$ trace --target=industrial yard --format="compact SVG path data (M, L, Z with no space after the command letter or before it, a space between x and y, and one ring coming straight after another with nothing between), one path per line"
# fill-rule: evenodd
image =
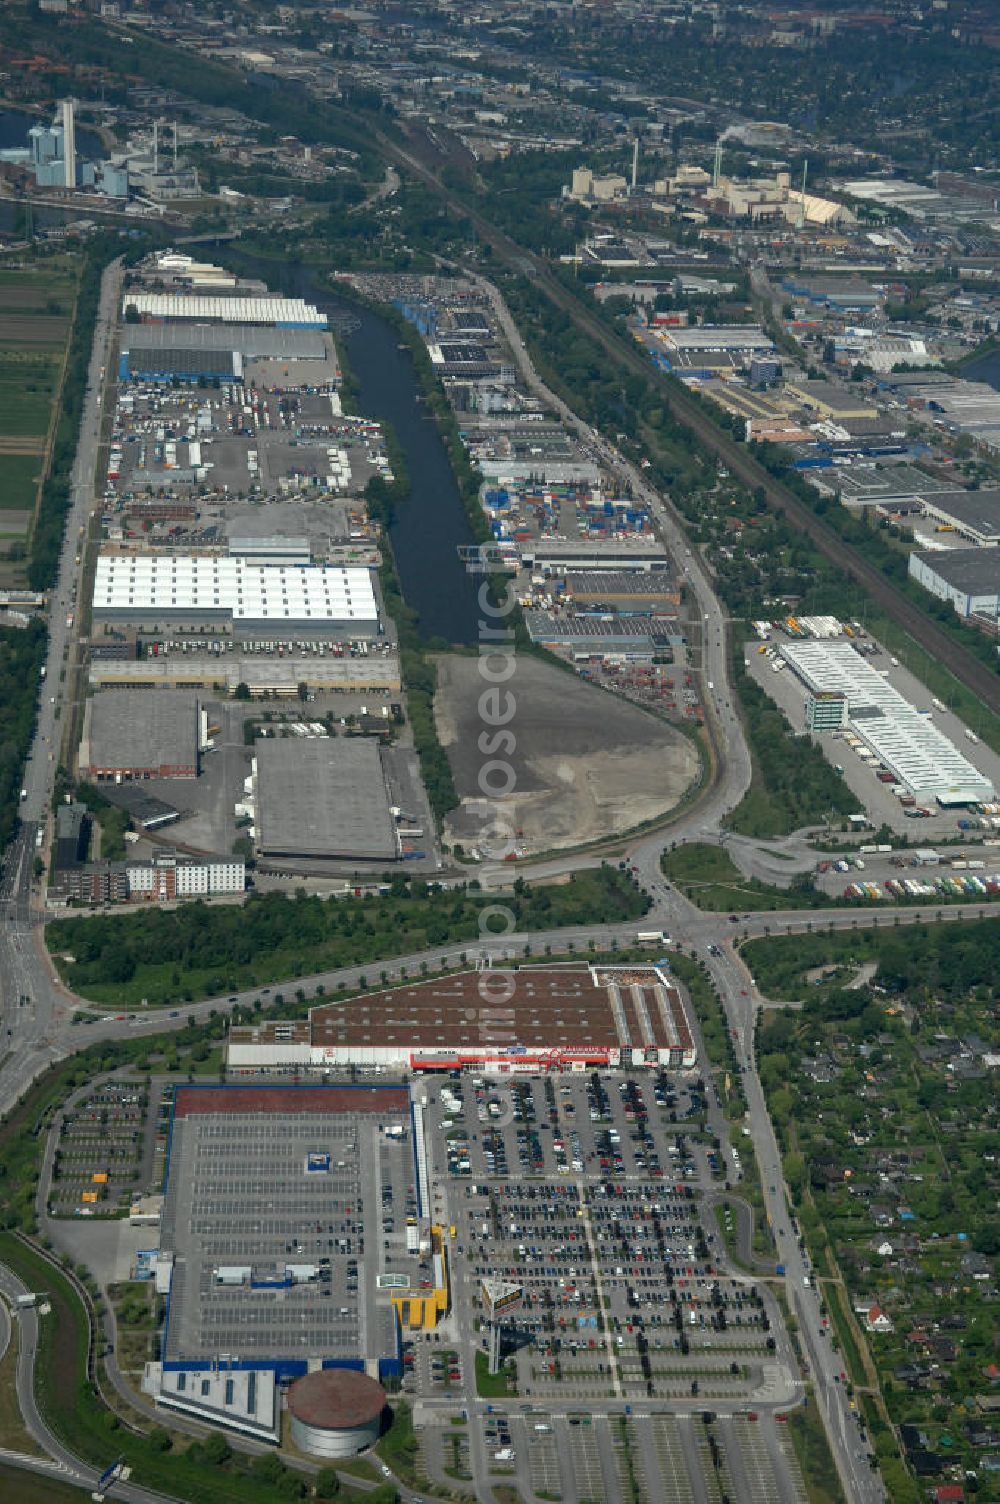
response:
M834 618L818 618L820 638L797 623L791 637L766 623L767 640L746 649L746 668L781 709L795 732L808 732L857 797L859 814L874 828L884 827L921 843L956 835L956 819L971 807L991 802L1000 783L1000 758L964 723L872 638L852 626L848 636Z
M372 477L393 480L382 431L376 422L341 411L339 361L325 313L303 299L288 298L177 253L157 253L131 273L119 307L119 354L83 658L89 691L79 723L75 771L132 824L128 868L99 846L101 815L95 806L95 845L62 843L50 890L54 902L166 901L191 888L190 856L175 879L148 881L141 864L157 864L163 824L185 853L235 854L241 871L200 878L205 897L244 892L243 863L256 859L267 878L350 876L360 867L409 861L417 871L437 868L436 837L410 733L394 628L381 599L381 529L369 517L362 493Z
M625 704L562 670L521 655L508 687L517 702L517 746L510 759L514 772L514 791L489 803L505 812L518 832L518 848L530 853L582 844L656 818L677 804L699 775L698 749L683 734L635 706ZM451 840L472 848L489 839L475 802L481 795L478 781L482 759L477 753L477 694L482 685L475 660L458 657L440 658L436 713L440 738L447 751L462 804L446 823Z

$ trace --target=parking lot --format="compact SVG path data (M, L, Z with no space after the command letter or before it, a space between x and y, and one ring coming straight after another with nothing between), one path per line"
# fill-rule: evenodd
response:
M521 1302L505 1325L504 1348L512 1361L518 1393L550 1404L571 1397L743 1402L777 1389L781 1364L770 1297L755 1281L720 1268L721 1250L713 1214L702 1224L701 1192L723 1183L724 1163L710 1128L701 1078L659 1071L635 1077L598 1075L525 1079L497 1084L474 1078L442 1084L430 1110L437 1115L437 1170L447 1190L447 1219L456 1228L455 1299L458 1323L485 1322L482 1280L497 1276L521 1290Z
M657 1504L724 1504L806 1504L807 1493L785 1424L772 1420L706 1412L684 1416L645 1412L628 1416L604 1416L570 1409L562 1413L519 1415L497 1410L484 1424L485 1441L493 1460L489 1475L494 1485L507 1478L526 1483L539 1498L575 1498L578 1504L601 1504L605 1501L657 1500Z
M149 1115L150 1089L148 1081L113 1079L105 1081L64 1110L54 1157L49 1203L50 1216L112 1217L128 1207L135 1192L146 1189L154 1173L153 1125Z

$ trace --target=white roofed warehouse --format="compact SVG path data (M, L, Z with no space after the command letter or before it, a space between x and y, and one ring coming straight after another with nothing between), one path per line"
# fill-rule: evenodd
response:
M200 323L241 323L259 325L272 325L282 328L327 328L328 319L315 306L302 300L277 296L251 297L237 297L166 294L130 290L123 295L122 315L128 323L130 307L133 311L132 317L144 322L190 321Z
M128 625L166 631L188 627L246 638L269 636L370 638L382 635L382 625L370 569L329 565L257 565L238 557L211 555L136 553L102 553L97 560L92 607L94 625Z
M919 801L935 800L943 806L989 802L995 797L991 782L963 756L926 714L919 713L848 641L831 642L800 642L780 645L780 654L814 695L842 695L846 700L846 720L860 739Z

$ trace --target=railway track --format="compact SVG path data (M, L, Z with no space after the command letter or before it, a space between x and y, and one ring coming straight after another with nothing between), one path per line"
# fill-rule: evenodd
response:
M1000 676L975 657L886 578L878 568L762 466L748 450L719 429L680 383L661 374L672 415L693 433L699 442L747 486L762 489L769 507L785 516L797 530L806 536L822 556L863 587L879 608L996 714L1000 714ZM470 219L480 239L517 273L530 275L536 286L620 367L647 380L655 373L647 357L619 336L553 276L544 259L520 245L441 181L436 171L419 157L382 133L377 133L379 145L397 164L415 173L457 215Z

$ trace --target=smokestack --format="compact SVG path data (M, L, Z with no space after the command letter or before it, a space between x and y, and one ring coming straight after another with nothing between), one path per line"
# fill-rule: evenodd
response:
M65 188L76 189L76 163L74 103L72 99L64 99L61 103L63 134L64 182Z
M638 136L634 139L633 150L633 155L631 185L632 193L637 190L639 150L639 141Z

